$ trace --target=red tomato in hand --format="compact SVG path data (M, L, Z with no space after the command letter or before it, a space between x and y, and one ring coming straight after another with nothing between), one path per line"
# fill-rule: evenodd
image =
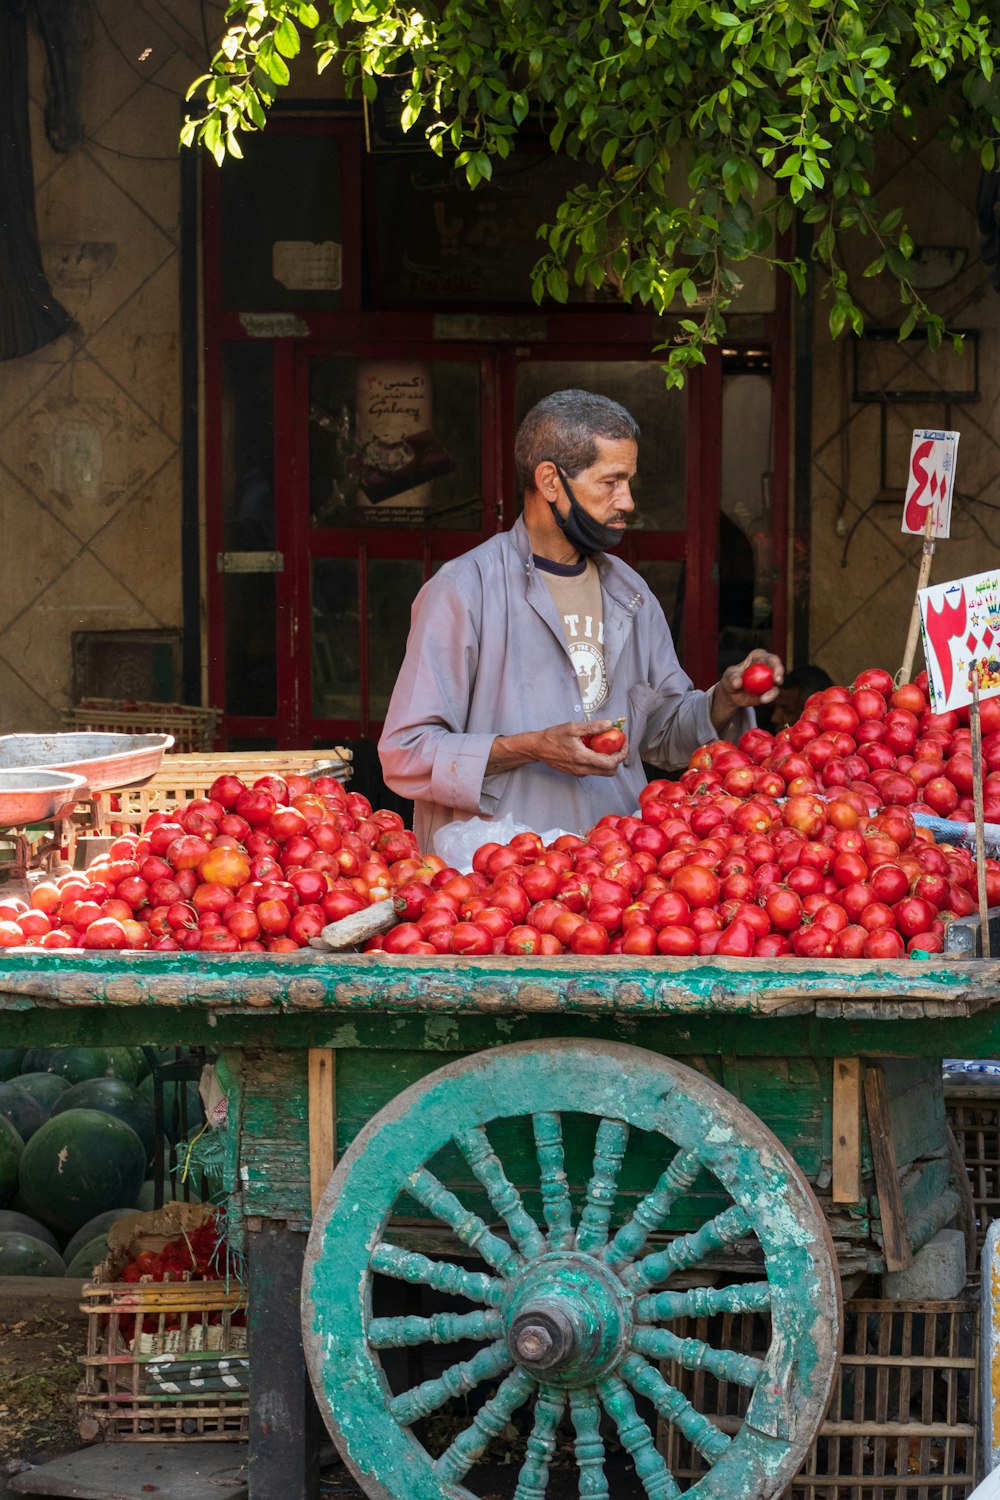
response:
M617 720L610 729L597 732L584 738L583 743L597 753L604 755L611 755L616 754L626 746L626 737L624 731L624 720Z
M742 674L742 682L743 690L754 696L759 696L768 691L774 684L774 674L772 668L763 662L754 662L745 668Z

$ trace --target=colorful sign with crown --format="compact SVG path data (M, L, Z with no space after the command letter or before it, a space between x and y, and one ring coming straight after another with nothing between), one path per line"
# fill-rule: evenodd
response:
M981 698L1000 693L1000 572L995 570L950 582L937 584L918 591L922 633L929 680L931 706L934 712L943 712L971 703L973 675L975 670Z
M902 516L902 532L940 538L948 538L955 476L959 431L914 430L911 446L908 481ZM931 528L926 529L929 515Z

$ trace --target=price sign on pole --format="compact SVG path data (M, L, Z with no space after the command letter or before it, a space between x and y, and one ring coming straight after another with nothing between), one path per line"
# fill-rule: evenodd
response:
M988 697L1000 692L1000 571L993 570L950 582L933 585L919 591L918 598L932 710L940 712L971 704L973 700L973 669L980 697Z
M909 534L922 535L939 539L949 536L959 432L954 431L913 430L908 481L902 516L902 531Z

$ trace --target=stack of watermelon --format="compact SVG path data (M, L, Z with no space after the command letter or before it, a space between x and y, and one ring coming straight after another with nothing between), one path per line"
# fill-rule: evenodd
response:
M141 1048L88 1048L0 1049L0 1275L87 1276L106 1254L106 1232L118 1218L153 1207L153 1181L148 1177L154 1154L153 1074ZM180 1085L187 1088L188 1120L200 1120L196 1085Z

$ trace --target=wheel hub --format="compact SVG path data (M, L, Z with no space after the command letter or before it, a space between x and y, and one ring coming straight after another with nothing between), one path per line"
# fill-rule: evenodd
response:
M600 1260L585 1254L568 1252L547 1254L530 1266L515 1284L505 1309L507 1346L513 1359L525 1370L555 1384L570 1386L591 1384L612 1369L623 1352L631 1325L630 1297Z

